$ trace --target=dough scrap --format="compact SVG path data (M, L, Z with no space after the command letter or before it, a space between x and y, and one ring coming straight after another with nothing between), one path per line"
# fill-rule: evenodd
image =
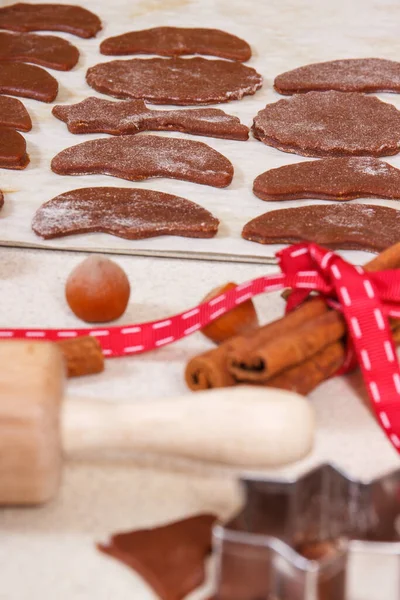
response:
M20 170L25 168L29 163L29 157L26 151L26 143L23 136L13 129L4 127L0 127L0 168L11 169L16 169Z
M183 600L194 590L203 584L205 577L205 566L206 560L212 549L212 527L217 518L210 514L200 514L185 519L149 529L145 529L121 533L113 535L108 543L97 545L100 551L120 561L142 576L160 600Z
M362 59L346 59L310 64L284 73L275 78L274 85L275 89L281 94L288 95L313 91L322 91L333 90L345 92L400 92L400 62L376 58L366 58Z
M21 101L16 98L5 96L0 96L0 127L8 127L26 132L31 130L32 126L31 119L27 110Z
M270 211L252 220L245 225L242 232L242 238L263 244L290 244L305 241L313 242L334 249L341 249L364 250L372 252L379 252L400 241L400 211L387 207L363 204L336 204L327 205L316 205Z
M76 5L58 4L22 3L17 3L12 5L0 8L0 28L8 30L20 32L43 31L61 31L84 38L90 38L95 36L102 28L100 19L93 13L86 9Z
M56 79L46 71L40 67L23 63L4 62L0 64L0 94L6 94L28 98L48 103L54 101L58 93L58 83Z
M190 105L220 103L241 99L244 95L253 95L262 85L262 77L254 69L237 62L214 60L196 57L187 59L183 58L165 58L118 60L98 64L88 69L86 77L87 83L96 91L122 99L130 98L146 100L151 103L156 104Z
M316 199L346 201L362 197L369 197L400 200L400 170L381 160L371 157L341 157L322 159L287 165L267 171L256 178L253 185L253 193L264 201L278 201L302 199Z
M216 235L219 222L211 213L195 203L180 197L151 190L128 188L99 187L77 189L61 194L40 207L33 218L32 227L36 234L47 239L88 232L101 232L131 240L143 239L156 236L167 235L201 238L209 238Z
M77 63L79 59L79 50L73 45L67 41L57 36L47 35L41 35L26 33L20 33L0 32L0 61L25 62L32 63L52 69L64 71L71 70Z
M233 167L228 159L204 143L190 140L149 135L125 136L92 140L70 147L62 151L53 158L51 165L53 171L61 175L79 175L99 173L133 181L138 181L152 177L165 177L190 181L216 187L226 187L231 183L233 176Z
M253 122L253 132L255 137L264 143L283 151L302 155L319 157L356 155L365 156L384 156L396 154L400 149L400 113L394 105L384 102L373 96L369 96L358 93L348 93L333 91L326 92L310 92L293 96L268 105L258 113Z
M245 62L251 58L251 49L247 42L234 35L217 29L203 28L161 27L156 27L149 29L129 32L105 39L100 46L100 52L105 55L152 54L169 57L198 54L203 55L209 55L241 62Z
M179 131L191 134L230 139L243 140L248 140L249 129L241 124L238 118L227 114L221 110L212 108L168 110L151 110L147 108L143 100L121 101L117 102L94 97L90 97L74 105L56 105L52 111L53 115L66 123L70 132L75 134L84 133L106 133L114 135L136 134L141 131Z

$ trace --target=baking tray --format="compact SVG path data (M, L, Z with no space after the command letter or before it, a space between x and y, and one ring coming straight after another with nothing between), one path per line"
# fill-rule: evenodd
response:
M23 100L33 119L33 131L25 135L31 160L29 167L23 171L0 170L0 188L5 194L5 204L0 214L0 245L186 258L198 258L268 263L280 247L275 245L264 246L241 239L240 235L243 225L249 220L269 210L306 205L317 201L263 202L252 194L252 182L257 175L268 169L307 159L273 149L252 138L246 142L189 136L208 144L228 157L236 168L232 184L226 190L163 178L135 183L101 175L81 176L61 176L51 173L50 165L51 158L62 149L101 135L74 135L69 133L65 124L51 116L52 106L31 100ZM104 28L97 38L85 40L66 34L60 34L80 48L82 58L72 72L49 71L60 81L60 93L55 103L76 103L91 95L105 97L91 89L84 80L87 67L115 58L99 55L99 45L102 39L125 31L163 25L218 27L243 37L252 45L253 57L248 64L256 68L264 77L264 87L253 96L237 101L217 106L239 117L243 123L250 125L255 114L267 104L281 97L272 90L273 79L279 73L303 64L337 58L375 56L397 60L400 54L397 24L400 18L400 6L393 0L357 1L350 3L339 0L341 10L333 10L329 2L288 0L283 8L279 0L260 2L255 0L116 0L112 2L84 0L81 4L97 13L102 19ZM166 236L137 241L125 240L104 234L87 234L46 241L36 236L31 229L32 217L41 204L66 191L87 186L114 186L147 188L174 194L190 199L211 211L221 222L219 233L214 239L195 239ZM362 252L343 252L345 257L357 263L366 262L368 255ZM380 94L379 98L393 103L400 109L400 97L394 94ZM365 202L396 207L396 201L359 200ZM400 168L400 157L391 157L388 162ZM186 137L183 133L163 133L159 135ZM12 4L12 0L0 1L0 5Z

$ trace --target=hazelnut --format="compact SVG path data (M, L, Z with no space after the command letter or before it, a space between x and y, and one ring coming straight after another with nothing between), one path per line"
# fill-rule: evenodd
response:
M232 337L248 333L254 330L259 326L257 314L252 300L250 299L239 305L227 313L223 315L201 329L203 334L217 344L219 344ZM234 288L237 284L230 282L212 290L201 302L205 302Z
M130 286L127 276L121 267L114 262L105 257L93 255L87 258L72 270L67 280L65 292L68 305L77 317L89 323L101 323L118 319L125 311L130 297Z

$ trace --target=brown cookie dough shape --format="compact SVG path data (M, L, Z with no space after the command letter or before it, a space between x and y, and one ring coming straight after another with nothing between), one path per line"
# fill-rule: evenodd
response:
M29 114L22 102L16 98L5 96L0 96L0 127L8 127L26 132L31 130L32 124Z
M186 199L172 195L146 189L99 187L77 189L60 195L41 206L33 217L32 228L36 234L47 239L82 233L97 232L106 233L131 240L140 239L163 235L170 235L199 238L211 238L217 233L219 222L212 214L200 206Z
M129 98L146 100L154 104L190 105L220 103L241 99L245 95L254 94L262 85L262 78L255 70L240 63L222 60L213 60L195 57L187 59L181 58L165 58L118 60L98 64L88 69L86 77L87 83L99 92L123 99Z
M52 102L56 98L58 91L58 83L56 79L40 67L23 63L6 63L0 63L0 94L6 94L28 98L30 98L44 102Z
M26 152L26 142L22 135L13 129L4 127L0 127L0 168L13 169L24 169L29 163L29 158Z
M312 91L322 91L333 90L345 92L400 92L400 62L375 58L365 58L363 59L351 59L337 60L312 64L297 68L279 75L274 82L274 87L279 93L287 95Z
M140 574L162 600L181 600L205 581L205 561L212 548L212 527L216 519L213 515L202 514L163 526L151 529L146 529L113 535L108 545L98 544L99 550L121 561Z
M376 97L355 93L330 91L326 92L310 92L293 96L268 105L258 113L253 122L253 132L255 137L266 144L283 151L302 155L319 157L356 155L363 156L383 156L397 154L400 149L400 112L391 104L383 102Z
M242 238L263 244L288 244L304 241L314 242L333 249L343 249L364 250L374 252L379 252L400 241L400 211L387 207L363 204L333 204L329 205L316 205L270 211L252 220L245 225L242 232Z
M342 157L316 160L287 165L267 171L256 178L253 185L253 193L264 201L280 201L312 198L317 199L346 201L361 197L371 197L389 199L400 199L400 170L381 160L371 157Z
M54 116L67 123L68 129L71 133L106 133L114 135L131 135L143 131L179 131L191 134L239 140L248 140L249 129L241 124L238 118L227 114L221 110L212 108L165 110L151 110L147 108L143 100L122 101L118 102L93 97L89 97L81 102L73 105L58 105L53 108L52 112Z
M94 37L101 28L101 23L99 18L94 14L86 9L76 5L60 4L17 3L12 5L0 8L0 28L8 30L20 32L43 31L61 31L84 38L89 38Z
M77 63L79 58L79 50L73 45L67 41L57 36L31 34L27 33L23 34L19 33L0 32L0 61L25 62L37 64L45 67L63 71L71 70Z
M152 177L163 177L186 180L216 187L225 187L231 183L233 176L233 167L228 159L204 143L190 140L150 135L125 136L92 140L67 148L54 157L51 163L51 169L56 173L63 175L103 174L133 181L138 181Z
M155 55L171 57L196 54L209 55L232 60L244 62L251 58L251 49L247 42L234 35L217 29L203 28L157 27L149 29L129 32L113 37L105 39L100 46L100 52L105 55L155 54Z

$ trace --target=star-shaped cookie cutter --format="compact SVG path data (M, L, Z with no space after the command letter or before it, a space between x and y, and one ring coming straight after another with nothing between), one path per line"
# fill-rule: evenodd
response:
M374 565L380 564L379 580L383 583L387 577L398 578L398 587L394 598L378 595L375 600L400 600L400 470L366 483L352 479L330 464L326 464L295 479L287 481L258 478L247 478L242 480L245 490L245 503L243 509L229 522L214 528L214 545L217 561L217 600L356 600L360 598L348 581L363 583L368 576L363 560L358 561L359 573L353 572L349 578L349 566L355 553L370 559L378 558Z

